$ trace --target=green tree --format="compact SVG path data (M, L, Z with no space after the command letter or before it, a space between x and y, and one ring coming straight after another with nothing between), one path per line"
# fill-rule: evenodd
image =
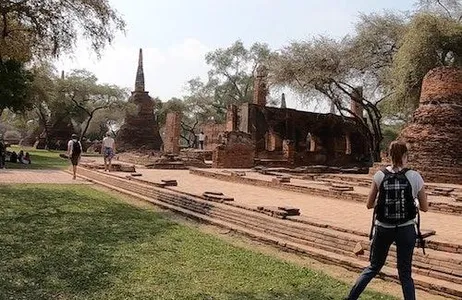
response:
M403 36L401 46L394 57L394 62L391 75L393 79L392 86L394 93L394 101L392 102L396 110L405 111L409 114L417 108L419 101L422 81L427 72L436 67L441 66L461 66L462 62L462 24L456 20L436 15L426 14L418 14L413 17L406 32Z
M7 60L0 63L0 117L4 109L9 109L15 112L25 111L31 107L31 103L27 101L29 91L33 78L32 73L26 69L24 63L14 60Z
M72 104L75 108L83 114L83 118L76 118L73 120L80 124L81 130L81 137L84 137L96 112L103 110L119 109L126 105L127 94L126 90L115 85L99 84L95 75L85 70L73 70L68 77L58 80L58 91L68 103Z
M382 116L377 105L386 98L380 91L383 86L379 76L382 65L377 66L364 64L370 54L360 57L363 53L355 53L354 49L359 46L355 40L349 37L338 41L326 37L322 37L303 42L295 42L281 50L278 54L274 55L271 65L271 75L270 80L276 85L289 87L299 93L306 95L305 99L309 102L324 101L334 106L342 116L350 116L356 121L369 141L369 146L376 162L380 160L380 144L382 140L381 123ZM364 109L365 115L357 116L351 109L352 100Z
M93 50L98 54L107 44L112 42L117 31L124 30L125 23L115 10L111 8L108 0L84 0L62 1L49 0L33 1L16 1L9 0L0 2L0 59L9 58L23 61L32 56L53 56L72 51L80 35L89 41Z
M54 0L26 1L6 0L0 2L0 114L6 107L15 110L28 106L27 89L32 79L23 64L27 62L33 62L46 60L64 53L69 53L74 49L77 40L80 36L89 41L93 50L98 56L104 47L113 40L116 32L124 30L125 23L115 10L110 7L108 0L88 0L58 1Z
M269 59L271 52L267 44L255 43L247 50L241 40L239 40L226 49L221 48L207 54L206 59L207 64L211 66L209 73L209 80L206 86L209 89L213 89L215 93L214 95L215 105L219 106L225 110L228 104L240 104L252 101L253 91L253 76L256 69L259 64L264 63Z

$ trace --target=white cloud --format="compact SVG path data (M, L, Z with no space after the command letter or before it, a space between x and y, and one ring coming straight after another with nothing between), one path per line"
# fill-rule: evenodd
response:
M163 100L167 100L172 97L179 97L183 95L183 88L186 82L190 79L199 76L204 77L208 70L204 58L209 48L196 39L188 38L179 43L171 46L166 49L162 49L153 47L143 47L143 59L146 85L146 89L150 92L151 96L158 96ZM69 57L63 58L56 63L58 69L67 72L73 69L85 68L95 73L101 82L118 85L124 87L133 88L138 60L139 47L124 45L123 41L119 43L105 50L100 60L87 51L85 45L79 45L73 57Z

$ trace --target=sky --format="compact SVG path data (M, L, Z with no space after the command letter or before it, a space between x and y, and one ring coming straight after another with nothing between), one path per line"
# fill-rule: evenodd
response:
M219 48L226 48L239 39L248 47L255 42L265 42L274 50L281 48L292 41L305 40L318 35L325 35L337 38L353 32L355 23L361 13L380 12L384 10L393 10L408 11L413 9L415 0L222 0L109 0L110 4L122 15L127 24L126 33L117 35L115 41L103 51L102 57L98 60L85 43L79 42L74 55L62 57L56 64L58 70L67 72L71 70L84 68L93 72L99 79L101 83L115 84L133 90L137 65L139 47L143 49L144 67L146 87L152 97L159 97L163 101L185 95L185 83L190 79L197 77L206 78L209 68L205 62L205 54ZM301 108L299 103L293 94L287 100L288 107Z

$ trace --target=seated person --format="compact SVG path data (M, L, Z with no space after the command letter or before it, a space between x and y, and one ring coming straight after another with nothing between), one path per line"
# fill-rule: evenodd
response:
M24 156L24 151L22 150L20 150L18 154L18 162L21 163L22 163L22 160Z
M30 155L27 151L24 157L23 157L21 162L24 164L31 164L31 160Z
M17 163L18 161L18 156L16 152L14 151L13 151L10 156L9 162L10 161L12 163Z

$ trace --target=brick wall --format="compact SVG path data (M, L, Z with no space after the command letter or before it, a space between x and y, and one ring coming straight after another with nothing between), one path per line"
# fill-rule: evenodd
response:
M213 168L250 168L254 166L255 150L255 146L252 140L250 135L242 132L224 132L224 139L225 143L216 147L213 153Z
M180 132L181 128L180 129L181 123L181 114L175 112L171 112L167 114L165 130L164 148L164 152L173 153L178 154L180 150L179 145Z
M207 150L212 150L216 148L217 146L221 144L222 137L225 131L226 131L227 125L225 124L210 123L206 123L199 126L199 132L202 130L206 136L204 145L204 149Z

